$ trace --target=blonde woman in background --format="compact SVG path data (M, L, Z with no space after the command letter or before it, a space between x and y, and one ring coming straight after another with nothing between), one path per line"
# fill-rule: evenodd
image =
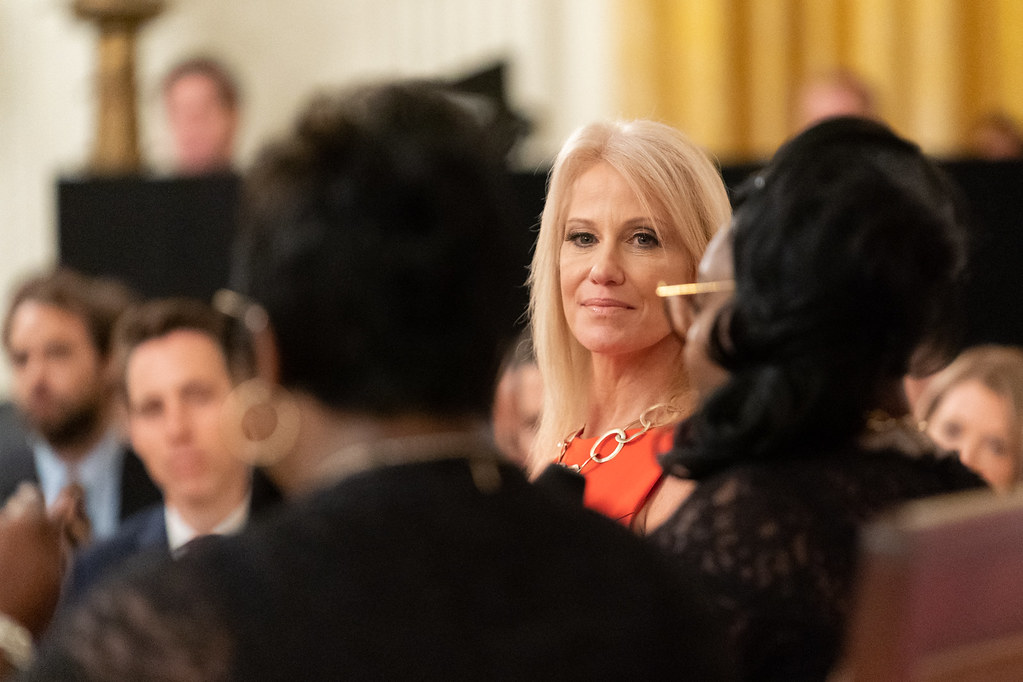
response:
M1007 492L1017 485L1023 472L1023 350L1011 346L984 345L967 349L949 366L930 380L917 405L917 417L926 422L926 431L938 445L957 452L962 462L981 476L998 492Z
M544 408L530 461L535 474L554 461L586 477L584 504L632 527L637 523L636 515L664 477L654 455L671 447L671 425L686 416L688 395L681 341L673 335L654 288L662 281L692 281L697 264L712 234L730 219L730 205L718 170L708 156L679 131L655 121L589 123L575 132L563 146L552 169L530 279L530 309L535 352L545 388Z

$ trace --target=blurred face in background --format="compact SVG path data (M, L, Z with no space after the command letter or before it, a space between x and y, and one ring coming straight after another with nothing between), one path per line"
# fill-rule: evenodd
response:
M539 369L535 364L526 363L508 370L502 375L496 390L492 417L496 444L501 451L513 461L521 466L525 466L533 446L539 422L543 399L543 385Z
M940 447L957 452L962 462L981 476L997 491L1007 491L1014 486L1019 476L1020 444L1017 439L1012 407L1008 400L975 379L968 379L949 388L932 413L927 426L927 432Z
M248 489L249 467L235 458L224 442L220 428L222 407L233 386L223 352L211 337L200 331L183 329L142 342L130 354L125 371L130 433L133 446L170 505L179 508L222 504L231 508L238 504Z
M93 436L103 424L109 393L104 361L97 350L84 320L72 311L37 301L27 300L19 304L11 318L7 350L12 365L14 401L29 426L56 448L74 445Z
M209 76L199 73L188 73L175 80L164 94L164 105L173 143L176 168L178 172L186 174L198 174L229 169L232 163L235 133L237 126L237 113L222 97L216 82Z

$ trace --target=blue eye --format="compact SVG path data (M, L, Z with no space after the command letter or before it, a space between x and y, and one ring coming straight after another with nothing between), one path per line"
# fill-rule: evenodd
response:
M571 242L579 246L588 246L596 243L596 237L591 233L578 231L580 232L571 232L566 237L566 241Z
M636 244L645 247L655 247L660 246L660 242L655 233L648 230L637 231L633 236L632 241Z

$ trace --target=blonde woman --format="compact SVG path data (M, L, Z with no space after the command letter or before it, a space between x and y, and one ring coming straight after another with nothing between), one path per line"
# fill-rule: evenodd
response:
M940 446L957 452L962 462L981 476L998 492L1007 492L1017 485L1023 472L1023 356L1023 350L1007 346L985 345L967 349L949 366L930 380L918 403L918 417L927 423L927 432Z
M629 526L663 477L654 455L671 447L671 425L683 418L687 410L687 381L682 359L682 342L673 335L654 288L662 281L692 281L697 264L712 234L730 219L729 201L717 168L707 155L677 130L655 121L592 123L576 131L564 145L553 166L530 277L531 293L530 309L537 360L545 386L544 408L531 459L534 474L553 461L573 469L586 478L585 504Z

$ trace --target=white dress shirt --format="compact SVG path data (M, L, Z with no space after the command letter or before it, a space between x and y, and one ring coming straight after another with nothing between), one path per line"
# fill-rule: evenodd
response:
M172 555L177 556L181 547L202 534L189 525L178 511L169 505L164 505L164 511L166 528L169 547ZM241 504L234 509L208 533L202 535L210 534L215 535L234 535L244 528L248 520L250 507L251 493L245 497Z

